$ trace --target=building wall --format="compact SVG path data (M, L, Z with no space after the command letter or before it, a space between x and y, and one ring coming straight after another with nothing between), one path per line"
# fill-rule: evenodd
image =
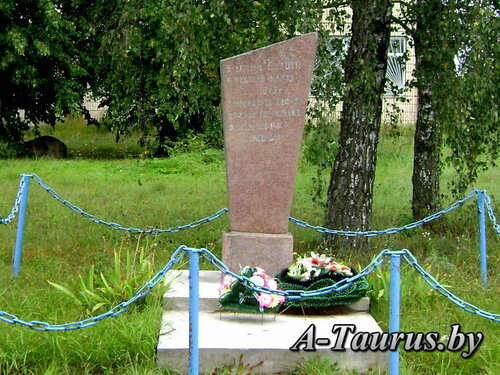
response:
M91 117L99 121L104 115L107 109L106 105L103 107L99 107L100 103L99 101L94 100L89 97L85 97L84 100L83 104L86 109L90 112Z
M387 123L391 121L391 116L397 116L396 124L403 125L412 125L416 123L418 101L416 88L412 88L405 91L403 96L405 100L401 101L397 100L392 94L388 93L383 97L383 116L382 121ZM415 53L409 42L409 37L405 35L404 31L400 28L394 25L394 30L391 35L391 39L399 39L404 40L404 50L409 55L404 67L404 80L406 84L413 79L413 74L415 66ZM331 9L325 9L324 14L323 26L326 30L330 30L332 37L344 37L349 34L349 30L351 10L348 6L343 9L347 12L346 24L344 29L344 33L340 32L328 20L328 13ZM335 119L340 119L341 105L340 103L330 115ZM393 10L395 14L399 14L400 4L395 4ZM399 113L396 113L394 109L395 107L399 109ZM347 53L347 49L343 52Z
M418 103L417 92L416 88L407 89L404 93L404 102L398 100L392 95L385 95L383 99L383 117L382 121L389 122L390 120L391 113L395 113L394 106L396 106L401 112L397 114L398 118L397 123L403 125L410 125L415 124L417 116L417 109ZM408 38L403 33L393 33L390 37L402 38L404 39L408 55L408 59L405 64L404 71L405 85L413 79L413 74L415 66L415 56L414 49L409 44Z

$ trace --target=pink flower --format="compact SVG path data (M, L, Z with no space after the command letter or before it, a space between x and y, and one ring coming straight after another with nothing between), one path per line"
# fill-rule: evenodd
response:
M224 285L228 285L232 283L234 279L234 277L232 275L228 274L226 274L223 279L222 284Z
M270 308L273 302L273 299L271 295L267 293L260 293L256 298L259 303L259 307L261 307Z
M231 275L227 274L224 277L222 282L218 290L219 292L219 296L220 296L227 293L231 291L231 286L233 282L235 279Z

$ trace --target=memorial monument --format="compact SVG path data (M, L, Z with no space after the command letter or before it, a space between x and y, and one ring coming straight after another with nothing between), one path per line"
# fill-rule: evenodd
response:
M229 208L230 231L223 235L223 261L233 272L238 273L241 266L262 267L272 276L293 263L293 237L287 230L311 79L316 54L317 34L311 33L221 61L222 96ZM294 351L289 349L313 323L319 333L331 333L334 338L339 335L331 330L335 324L352 324L361 332L383 332L368 312L368 298L344 307L333 315L313 316L232 313L219 310L220 271L200 271L199 328L199 370L207 373L224 366L231 366L241 360L246 364L259 366L252 371L263 374L290 372L311 358L327 359L342 371L356 371L363 374L373 369L383 371L387 368L387 353L353 351L350 347L352 333L347 336L345 351L333 351L325 344L312 351ZM190 331L187 314L190 290L187 270L171 271L172 284L164 298L169 310L164 313L158 346L158 364L187 373Z

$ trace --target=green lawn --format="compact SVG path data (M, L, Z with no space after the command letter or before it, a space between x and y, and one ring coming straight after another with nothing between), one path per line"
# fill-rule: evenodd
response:
M223 150L218 150L181 154L169 159L148 159L142 157L143 151L132 138L115 145L113 135L84 125L74 120L54 131L42 129L43 134L52 134L67 142L70 158L57 161L45 160L2 159L0 171L0 218L10 213L21 173L35 173L65 199L102 219L133 227L163 228L188 223L209 215L227 205ZM178 246L205 247L220 256L222 232L227 229L227 216L195 229L155 236L137 236L92 223L56 201L35 183L31 183L21 273L17 280L11 278L12 256L16 231L15 223L0 226L0 308L25 320L41 320L56 324L83 319L90 316L93 304L85 305L51 286L47 281L61 285L76 294L81 290L78 274L87 279L91 266L110 280L117 273L114 266L114 253L137 255L142 252L155 270L159 270ZM90 328L68 332L38 332L0 322L0 374L169 374L155 367L155 354L161 309L158 293L119 317L105 320ZM343 254L333 249L327 249L343 262L363 266L383 249L410 249L426 269L461 298L490 312L500 312L498 295L499 241L488 221L489 287L483 291L480 280L477 237L477 210L473 200L445 217L438 234L421 228L390 236L379 236L371 240L371 251L366 254ZM449 333L451 324L460 324L463 332L484 332L484 342L472 358L462 359L459 352L402 352L402 374L496 374L500 365L499 324L468 313L430 290L409 267L403 267L402 331ZM409 132L399 137L382 136L376 177L373 214L373 230L411 223L411 198L412 142ZM311 200L313 170L305 161L301 161L291 215L322 226L324 214L323 208ZM388 324L388 292L383 284L388 280L388 268L370 278L374 289L372 313L384 329ZM289 224L295 243L295 251L300 253L321 248L322 237L318 233ZM499 169L489 171L480 177L476 187L488 190L494 204L500 202ZM332 374L332 370L323 364L305 364L295 374ZM444 170L443 187L450 178L450 171ZM449 197L444 199L445 205L456 201ZM94 311L94 315L106 310L103 306ZM202 262L203 269L211 267ZM218 373L231 373L226 369Z

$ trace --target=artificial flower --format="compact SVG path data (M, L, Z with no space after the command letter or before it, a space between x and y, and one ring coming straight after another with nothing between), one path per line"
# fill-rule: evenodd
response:
M253 286L248 283L227 275L223 279L219 288L220 303L222 307L229 307L238 310L234 305L235 301L239 305L250 306L254 306L255 312L259 311L264 313L264 309L272 309L277 307L285 302L285 296L266 292L257 292L251 288L260 287L264 287L273 290L279 290L277 282L274 278L266 274L264 269L257 267L253 268L249 267L245 267L240 269L240 276L245 277L253 283Z
M288 268L287 275L291 278L305 282L316 279L322 275L335 274L346 276L352 276L353 274L350 268L342 264L332 261L331 258L323 254L317 254L314 252L310 252L311 256L299 258L297 261Z
M223 295L231 291L231 284L235 281L234 277L228 274L227 273L224 277L222 282L220 286L219 287L219 296Z
M250 277L250 280L258 286L264 286L265 284L265 280L260 276L258 276L254 274L254 275Z
M270 289L276 290L278 287L277 281L273 278L271 277L269 277L265 279L265 283L264 286Z
M261 292L256 298L259 304L259 307L264 308L270 308L273 301L271 294Z

